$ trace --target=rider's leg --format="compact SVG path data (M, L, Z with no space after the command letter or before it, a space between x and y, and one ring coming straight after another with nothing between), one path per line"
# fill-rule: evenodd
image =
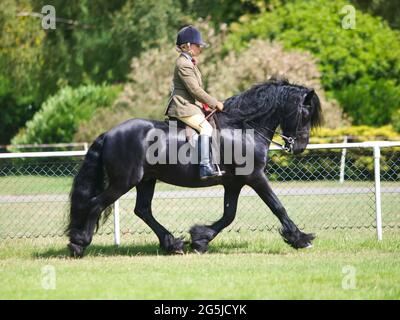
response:
M178 119L196 130L201 134L199 135L207 135L211 137L213 129L212 127L207 120L206 120L204 115L199 114L195 114L195 115L184 117L179 117Z
M219 173L213 169L215 168L211 165L210 156L210 147L211 137L213 129L206 119L204 115L196 114L196 115L185 117L180 117L179 119L190 126L195 129L200 133L199 140L200 166L200 179L204 180L210 177L213 177L219 175Z

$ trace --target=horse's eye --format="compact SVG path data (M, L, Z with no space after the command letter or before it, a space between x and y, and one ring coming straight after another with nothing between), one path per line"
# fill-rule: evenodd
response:
M304 107L302 110L302 116L304 120L308 120L310 117L311 113L311 109L309 108Z

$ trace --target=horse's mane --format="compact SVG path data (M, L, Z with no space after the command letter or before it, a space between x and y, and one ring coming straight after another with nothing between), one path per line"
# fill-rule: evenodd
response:
M290 83L287 79L273 77L265 82L256 84L249 89L241 93L231 97L224 101L224 105L227 107L223 109L229 116L231 122L239 122L248 119L254 119L264 114L274 115L280 108L284 108L289 103L299 103L301 98L307 93L310 92L310 89L300 85ZM317 95L313 94L309 103L313 105L313 112L311 120L312 128L320 125L322 121L322 116L320 102Z

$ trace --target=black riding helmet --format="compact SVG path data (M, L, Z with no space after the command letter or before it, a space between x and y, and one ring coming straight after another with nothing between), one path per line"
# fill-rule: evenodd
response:
M183 27L178 33L176 44L177 45L179 46L186 43L191 43L200 45L202 47L206 47L210 46L208 44L203 42L200 31L199 31L194 27L190 25L189 26Z

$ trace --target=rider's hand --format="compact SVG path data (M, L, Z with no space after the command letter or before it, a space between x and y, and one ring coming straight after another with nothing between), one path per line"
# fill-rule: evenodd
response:
M224 104L222 102L218 101L216 107L219 111L222 111L224 107Z

